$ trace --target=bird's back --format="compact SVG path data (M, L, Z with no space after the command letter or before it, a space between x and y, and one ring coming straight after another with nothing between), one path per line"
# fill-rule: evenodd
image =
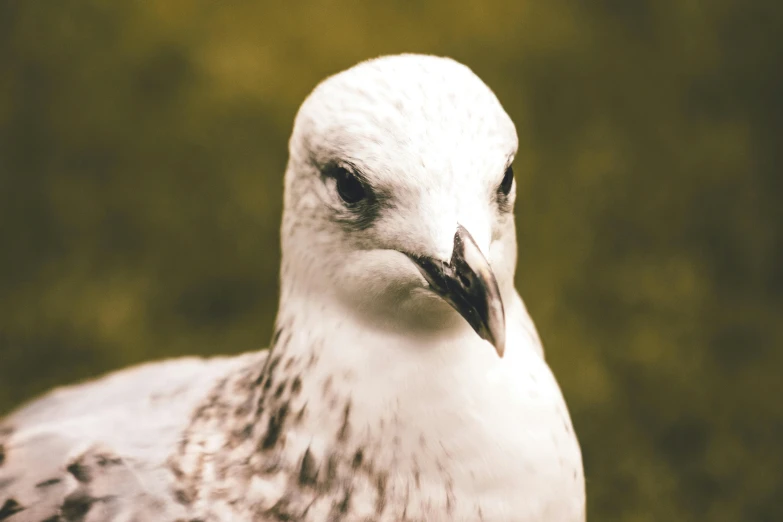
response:
M159 520L163 517L175 519L182 508L172 497L167 460L176 447L196 408L222 377L261 354L256 353L233 357L176 359L142 365L114 373L84 384L58 389L26 405L0 421L0 522L82 521L86 522Z

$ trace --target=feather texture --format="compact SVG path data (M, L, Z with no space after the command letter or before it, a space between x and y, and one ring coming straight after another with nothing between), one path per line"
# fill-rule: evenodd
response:
M194 411L214 387L216 382L250 359L264 358L266 352L241 356L205 359L185 358L147 364L116 372L90 382L55 390L8 416L0 425L0 519L11 522L74 521L123 521L176 520L186 513L171 493L173 477L166 461L177 447Z

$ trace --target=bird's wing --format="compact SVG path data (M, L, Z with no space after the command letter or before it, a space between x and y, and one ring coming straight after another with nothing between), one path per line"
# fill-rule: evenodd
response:
M178 518L183 508L172 499L167 461L177 445L196 408L221 378L235 369L264 354L253 353L240 356L208 359L187 358L147 364L111 374L88 383L56 390L32 402L0 421L0 521L17 522L101 522L108 521L129 522Z
M157 520L159 515L174 519L184 514L184 509L170 498L163 473L155 464L123 456L112 448L92 440L77 439L56 431L41 432L12 443L7 450L7 468L0 476L0 497L3 503L0 507L0 520L11 522L66 522L75 521L92 522Z

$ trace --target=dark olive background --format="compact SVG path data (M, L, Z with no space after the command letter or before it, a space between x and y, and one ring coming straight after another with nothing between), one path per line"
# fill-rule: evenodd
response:
M711 0L495 2L279 2L126 1L0 2L0 413L49 388L137 362L184 354L232 353L266 346L276 310L282 177L292 119L299 104L321 78L375 55L410 51L449 55L468 65L492 87L517 124L522 145L515 166L519 182L517 209L520 260L517 281L545 341L547 356L563 387L583 446L591 521L783 521L783 375L783 174L781 170L783 135L783 3Z

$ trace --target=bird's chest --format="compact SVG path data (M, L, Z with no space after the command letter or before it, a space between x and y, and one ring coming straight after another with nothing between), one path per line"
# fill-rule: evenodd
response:
M524 452L520 448L488 443L467 447L464 440L458 441L427 439L425 434L413 449L392 436L375 444L365 442L337 447L309 434L289 432L287 436L290 451L270 462L237 488L225 488L240 493L231 501L216 500L207 508L205 520L263 520L328 521L385 522L413 521L582 522L584 515L584 496L580 461L575 461L573 449L542 445L537 449L531 446ZM297 440L310 439L303 451Z
M408 379L408 386L400 385L385 400L372 402L362 399L383 386L382 379L365 389L356 382L349 393L332 388L322 392L331 413L312 414L311 422L291 426L285 435L286 485L281 488L276 510L292 500L307 507L302 520L366 520L385 521L414 520L556 522L579 522L584 518L584 485L580 450L563 399L550 372L528 366L529 373L520 375L517 382L509 383L505 374L485 373L486 380L478 385L460 387L461 376L445 381Z
M580 522L584 520L585 500L581 453L563 397L553 376L543 359L534 354L499 368L475 368L455 369L448 378L410 379L407 387L398 387L393 401L389 402L387 417L373 450L378 454L376 461L387 464L389 476L384 476L387 512L385 520L419 519L424 520L467 520L538 522ZM396 513L388 506L395 506L403 511Z
M560 392L550 372L519 375L519 381L528 381L523 385L517 382L510 385L500 378L483 389L479 387L456 389L451 393L459 400L446 400L431 405L419 400L419 422L409 424L407 464L398 468L397 499L405 504L410 489L417 490L415 511L422 520L467 520L538 522L575 522L584 520L584 482L581 452Z
M196 466L197 515L205 520L388 521L412 520L556 522L580 522L584 520L584 485L580 452L560 390L542 359L535 354L524 361L508 361L505 366L485 367L467 364L433 376L402 365L372 371L373 380L339 366L297 370L297 361L289 364L285 356L269 365L286 371L267 371L257 382L263 392L253 394L248 406L230 409L236 436L205 439L203 466ZM227 433L224 420L210 432Z

